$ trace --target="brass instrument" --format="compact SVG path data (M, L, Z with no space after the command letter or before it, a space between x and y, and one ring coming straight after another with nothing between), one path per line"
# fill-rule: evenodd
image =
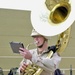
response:
M70 27L74 21L75 19L73 18L72 20L74 9L72 9L74 5L74 3L73 5L74 0L38 0L38 3L36 4L36 8L33 8L35 9L31 11L31 21L34 29L39 33L46 36L53 36L58 35L57 44L56 42L56 47L58 47L58 50L57 51L60 56L61 54L65 49L68 43L69 38L70 34L71 27ZM42 73L43 69L38 66L37 66L34 64L30 64L25 71L25 74L23 75L40 75ZM52 56L53 52L51 51L50 51L47 57L51 58L50 57ZM69 24L68 22L71 20L71 21ZM72 6L71 4L72 1ZM43 26L43 30L42 28Z

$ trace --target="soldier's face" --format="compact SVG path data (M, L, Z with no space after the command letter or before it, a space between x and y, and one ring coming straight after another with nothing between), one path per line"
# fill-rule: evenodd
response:
M35 36L33 37L34 41L34 44L35 42L36 46L38 46L42 45L44 41L44 37L42 36Z

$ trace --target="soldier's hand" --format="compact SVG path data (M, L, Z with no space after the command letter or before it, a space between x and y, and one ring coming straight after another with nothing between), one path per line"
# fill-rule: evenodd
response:
M19 51L22 56L27 59L31 60L32 56L33 55L29 52L30 51L24 48L19 48L20 50Z
M20 72L23 73L24 73L26 68L27 68L28 64L27 65L24 61L20 66Z

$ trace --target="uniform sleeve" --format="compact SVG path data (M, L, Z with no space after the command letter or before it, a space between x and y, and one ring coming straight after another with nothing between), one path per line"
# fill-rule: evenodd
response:
M30 52L32 55L32 57L31 62L36 63L38 58L38 56L36 50L30 50Z
M37 55L36 52L32 51L31 50L32 57L31 61L42 68L47 71L54 71L57 67L58 69L59 64L61 60L61 58L57 53L57 52L54 53L52 57L53 58L42 58Z
M40 62L42 62L44 66L50 68L48 69L56 70L54 69L58 68L59 64L61 60L61 57L57 55L59 54L55 53L54 54L52 58L46 58L40 59Z

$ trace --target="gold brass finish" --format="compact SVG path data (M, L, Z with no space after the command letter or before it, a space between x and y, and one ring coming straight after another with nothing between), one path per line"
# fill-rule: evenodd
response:
M53 23L57 24L65 21L68 17L70 13L71 9L71 7L69 3L68 4L68 0L46 0L46 2L45 3L49 11L50 10L51 11L49 17L49 21L50 19Z
M69 28L65 31L59 35L57 43L57 46L59 46L59 48L57 52L61 55L62 53L65 49L68 43L70 35L71 27Z

